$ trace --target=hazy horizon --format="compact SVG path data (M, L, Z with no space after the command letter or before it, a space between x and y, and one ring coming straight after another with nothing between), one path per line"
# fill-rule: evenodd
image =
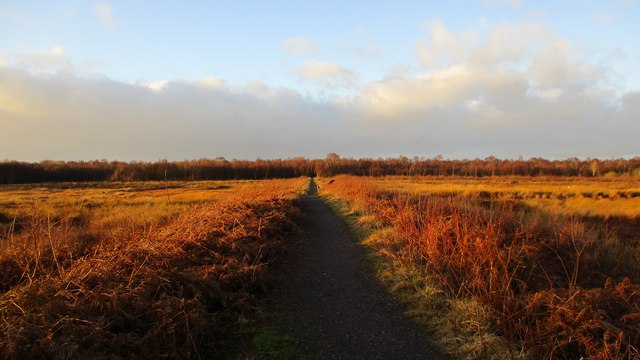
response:
M365 158L412 156L431 158L437 155L452 159L540 157L550 159L582 158L629 158L639 155L640 126L640 49L638 45L640 2L625 0L604 3L592 1L541 2L510 0L447 1L434 4L412 1L342 3L334 1L311 4L288 1L273 3L216 1L205 4L141 1L58 1L42 3L5 1L0 6L0 159L24 161L67 160L175 161L223 156L228 159L323 158L332 151L344 157Z

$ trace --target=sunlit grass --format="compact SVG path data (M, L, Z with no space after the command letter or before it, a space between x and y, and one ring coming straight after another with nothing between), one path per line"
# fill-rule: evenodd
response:
M338 211L357 218L351 222L363 235L363 243L375 250L381 260L379 277L393 292L408 304L410 316L437 334L436 342L455 358L639 358L638 333L640 254L640 241L638 227L637 196L623 196L637 191L637 184L629 179L594 181L560 179L496 178L473 179L411 178L363 178L341 176L324 180L321 194L328 202L340 204Z
M257 181L204 181L200 182L171 182L97 183L30 185L0 186L0 239L19 233L29 220L38 217L43 217L50 223L66 222L87 228L95 227L100 231L114 228L145 228L151 225L163 224L176 217L185 206L213 202L254 185Z
M536 207L542 210L569 215L609 217L614 216L621 216L631 218L640 217L640 181L632 177L596 178L507 177L468 178L416 177L386 177L384 178L372 178L372 181L386 191L415 194L458 195L505 200L523 200L527 205Z
M284 180L204 182L196 183L127 183L77 184L42 186L14 186L0 188L3 232L0 241L0 358L17 358L27 353L31 356L47 358L119 357L132 355L148 357L183 357L193 351L207 358L220 356L220 349L227 347L242 322L237 320L250 312L254 299L264 288L263 282L268 265L278 257L296 226L293 221L298 212L294 200L304 191L308 178Z

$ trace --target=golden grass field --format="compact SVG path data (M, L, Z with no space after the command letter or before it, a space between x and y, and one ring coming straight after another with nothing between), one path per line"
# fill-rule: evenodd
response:
M467 196L480 196L503 200L521 200L528 205L535 206L545 211L552 211L569 215L609 217L620 216L632 218L640 216L640 180L635 177L621 177L599 178L573 177L562 178L546 177L498 177L474 178L409 177L385 177L372 179L376 185L387 191L417 194L433 194L437 195L452 194Z
M257 181L235 181L161 182L103 183L57 183L45 185L0 185L0 221L3 225L3 231L0 236L8 237L9 224L15 222L19 226L28 218L39 216L49 217L50 221L57 222L72 219L76 221L90 220L96 224L129 222L132 227L149 223L163 223L179 214L185 205L201 204L218 200L253 185Z
M296 230L297 200L308 184L307 177L287 180L244 181L66 183L0 186L0 358L39 357L52 358L141 356L183 358L228 356L240 328L252 314L255 296L264 293L267 268L282 255ZM410 305L409 316L431 328L439 345L455 358L563 358L626 359L640 356L640 185L632 178L552 178L496 177L488 178L394 177L372 178L342 176L319 180L321 196L346 216L378 256L381 280Z
M415 177L362 178L339 176L321 181L321 195L348 218L364 243L377 253L380 279L396 294L408 303L410 316L430 328L440 346L455 358L634 359L640 356L640 243L638 182L630 178L586 179L576 178L483 178L479 179Z
M290 180L115 183L90 183L0 186L0 358L33 357L60 358L133 356L184 358L222 356L245 313L251 311L254 295L260 293L267 266L279 256L296 227L292 220L299 213L294 203L309 182L305 177Z

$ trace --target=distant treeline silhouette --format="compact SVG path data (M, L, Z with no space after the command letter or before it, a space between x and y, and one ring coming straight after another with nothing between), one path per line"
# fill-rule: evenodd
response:
M155 162L85 161L54 161L48 160L35 163L12 161L0 162L0 184L8 184L77 181L107 181L218 180L288 178L303 176L331 176L339 174L348 174L361 176L414 175L478 177L491 176L640 176L640 158L603 160L597 159L580 159L548 160L540 158L522 159L500 159L493 157L482 159L447 160L439 156L432 158L410 158L403 156L395 158L361 159L343 158L332 152L323 159L297 158L249 161L245 160L228 160L221 158L170 162L165 160Z

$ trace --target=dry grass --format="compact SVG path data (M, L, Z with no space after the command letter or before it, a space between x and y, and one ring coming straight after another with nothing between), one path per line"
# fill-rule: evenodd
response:
M352 213L365 215L366 228L374 230L368 242L387 260L387 268L393 289L410 289L399 292L419 300L410 300L419 314L424 308L420 301L435 309L430 315L439 314L430 323L433 331L439 333L441 344L456 356L479 358L531 356L538 358L576 358L585 357L601 359L635 358L639 356L640 327L638 321L640 310L640 249L637 241L622 241L577 216L541 211L518 200L492 196L458 194L449 190L422 195L380 190L372 181L339 176L334 183L323 187L323 193L346 202ZM504 344L510 344L511 351L505 352ZM503 340L497 339L491 332L498 334Z
M524 200L528 205L535 206L546 211L552 211L565 215L597 216L605 218L616 217L640 218L640 181L633 177L589 178L575 177L491 177L487 178L429 177L385 177L372 179L376 184L386 191L402 193L444 195L457 195L490 199L509 200Z
M294 203L306 183L305 179L253 183L203 183L180 191L177 187L166 189L153 188L150 184L128 184L126 189L115 187L76 189L31 190L39 200L26 205L30 189L2 189L21 199L12 209L16 214L2 240L3 247L0 253L2 284L0 299L0 358L36 357L128 357L132 356L193 358L221 356L232 331L252 307L252 295L264 291L263 280L266 268L283 248L289 233L296 228L291 219L298 213ZM69 199L67 191L76 193ZM85 200L95 205L86 207Z
M103 218L131 210L139 214L140 207L154 208L160 216L179 213L181 206L208 202L223 198L227 195L251 186L256 181L205 181L201 182L175 182L93 183L57 183L41 185L0 185L0 223L17 220L18 225L35 212L46 214L54 220L81 215L88 212L96 219ZM141 215L135 217L142 219Z
M145 236L148 232L177 218L180 214L193 205L211 203L251 187L256 182L244 181L176 183L141 182L135 183L95 183L4 186L0 187L0 270L0 290L5 290L23 281L31 282L36 277L59 271L61 267L66 267L76 259L118 243L134 241L136 237Z

